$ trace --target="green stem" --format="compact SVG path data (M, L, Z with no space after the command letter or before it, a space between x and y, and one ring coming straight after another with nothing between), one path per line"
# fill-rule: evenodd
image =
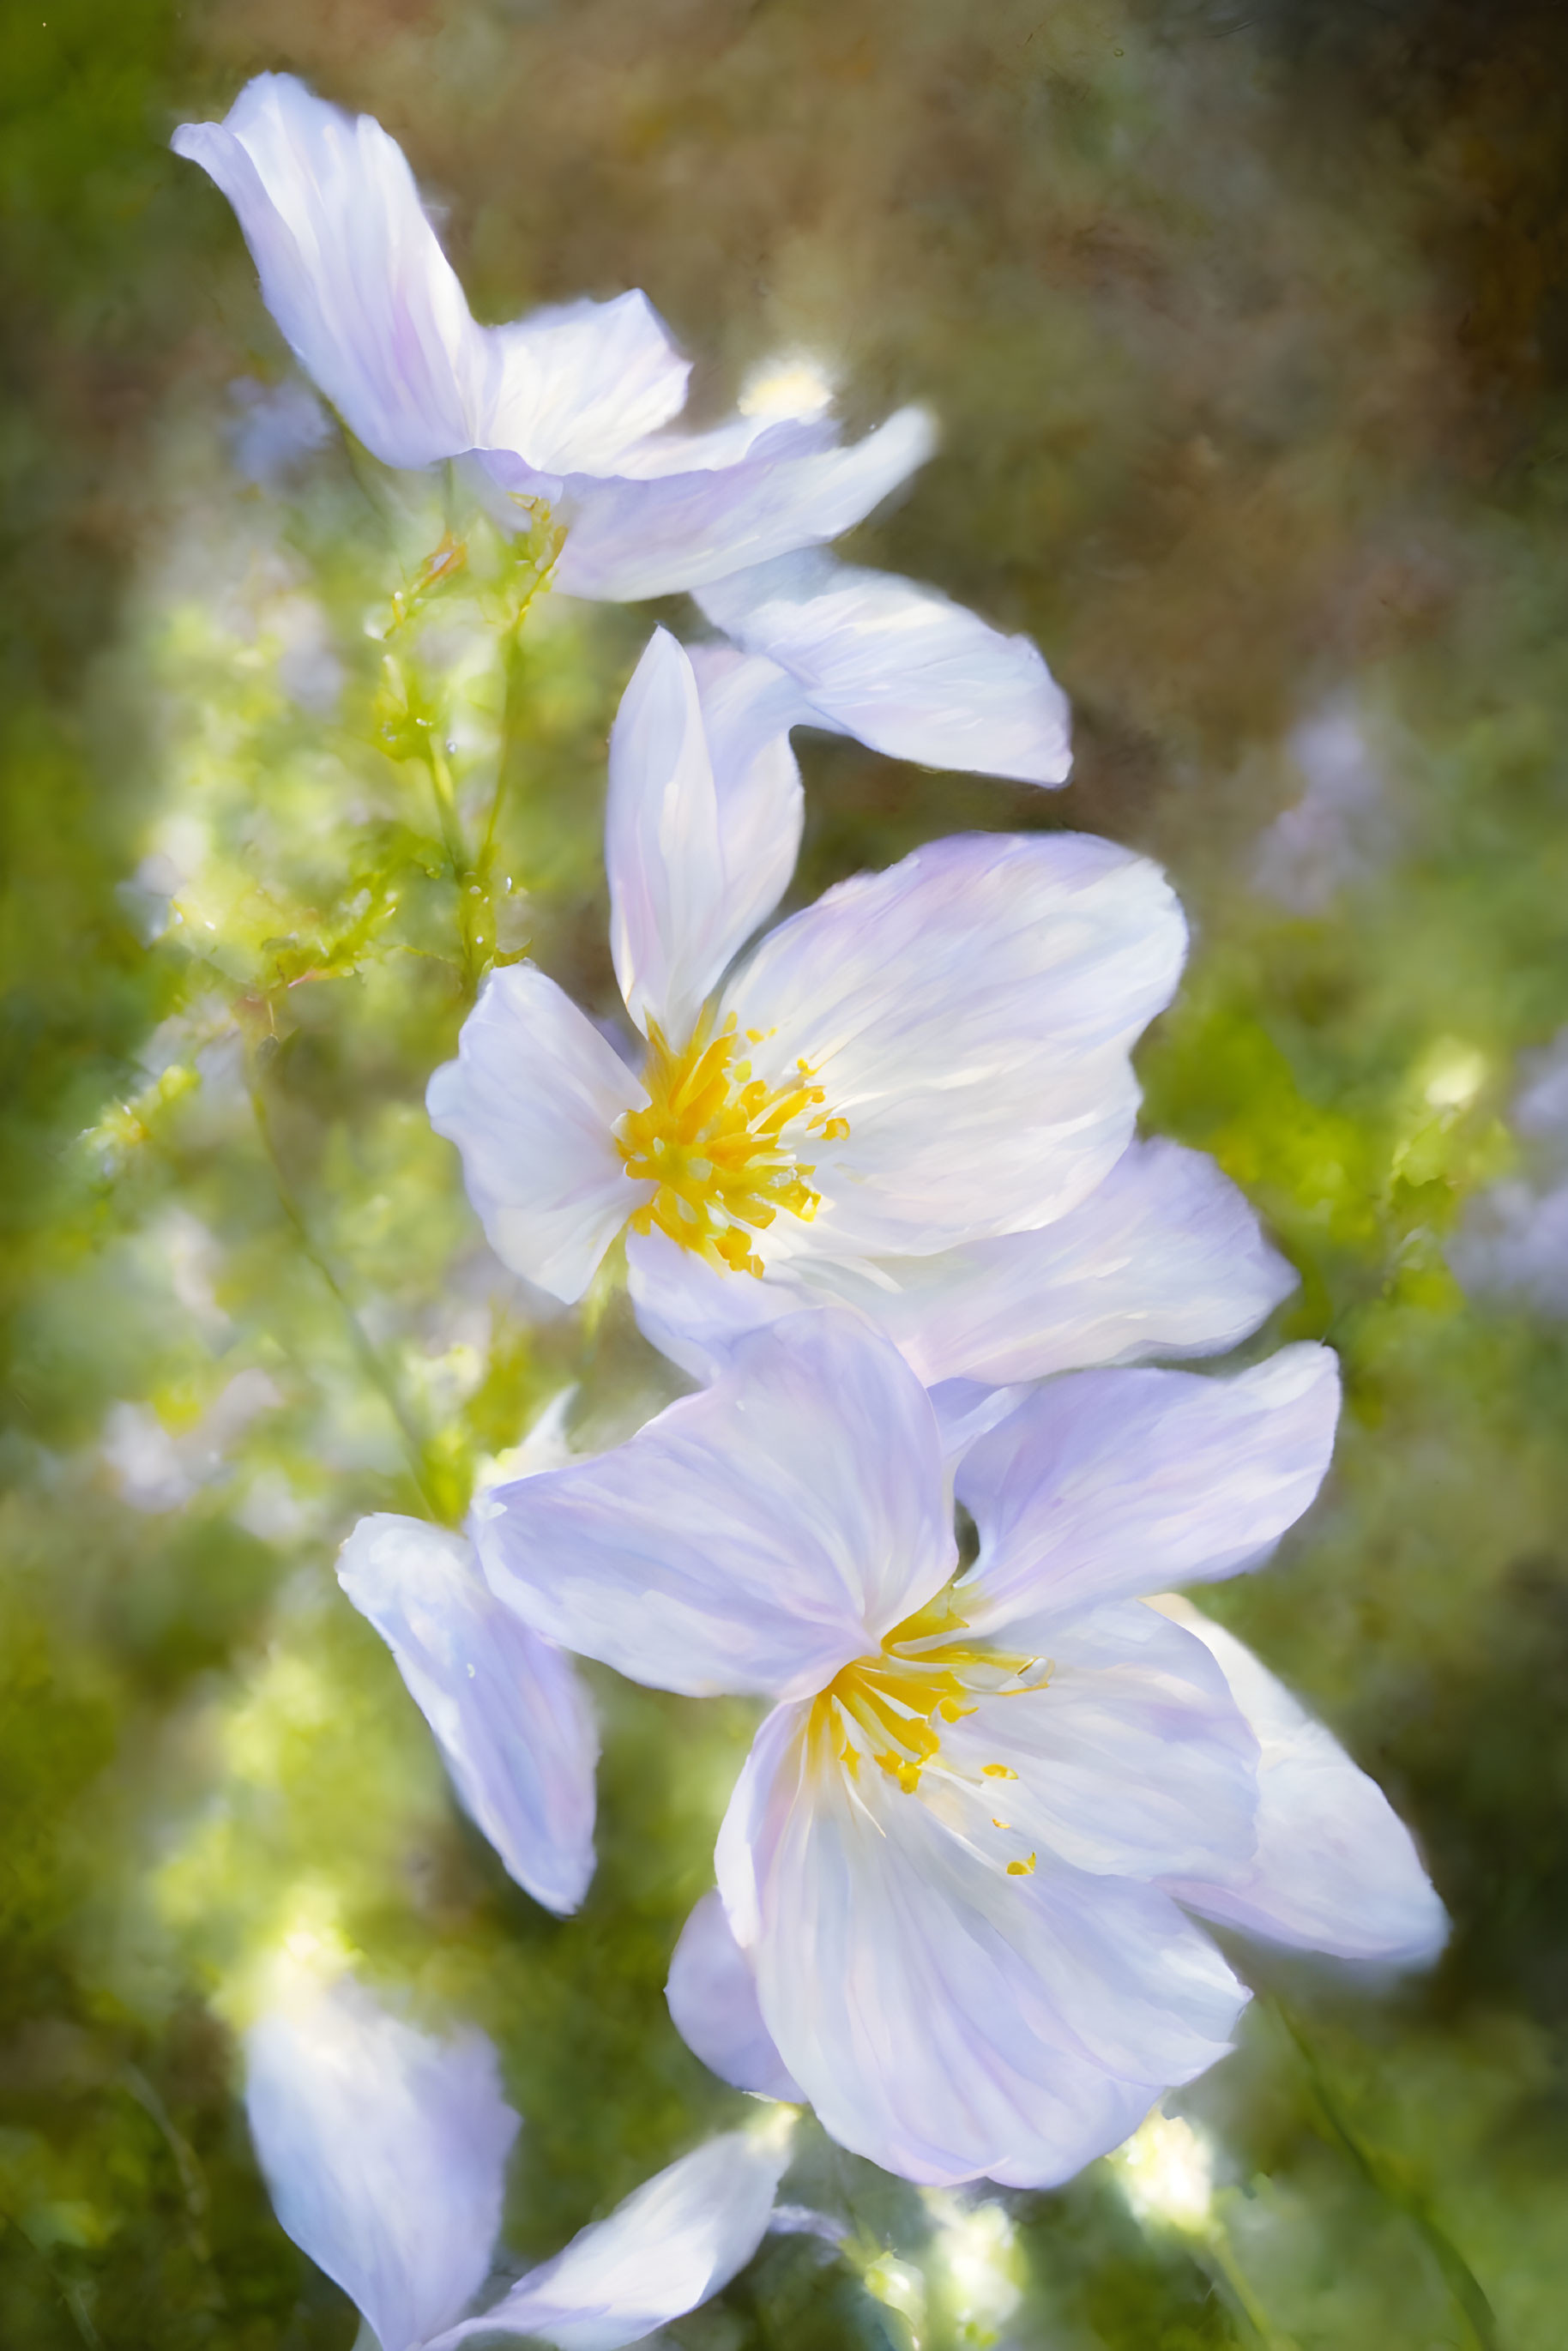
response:
M522 624L521 615L508 632L504 642L505 685L496 776L480 854L481 877L488 889L496 836L506 795L507 779L517 708L521 699L519 681L521 665L518 640Z
M433 737L425 744L425 756L457 901L457 924L465 997L473 999L484 957L483 947L476 934L474 893L476 887L483 890L485 908L489 911L488 885L470 859L457 805L455 789L446 756Z
M390 510L383 480L370 470L375 462L355 435L339 420L350 472L356 486L390 547L396 548L397 535Z
M253 1081L249 1089L254 1119L271 1171L279 1204L303 1255L313 1267L340 1310L353 1354L364 1376L382 1397L397 1429L414 1483L432 1517L440 1522L445 1517L429 1482L424 1439L403 1403L392 1376L366 1331L359 1314L313 1235L281 1162L260 1085Z
M1400 2181L1388 2166L1362 2141L1330 2089L1314 2050L1291 2015L1280 2002L1272 2003L1301 2061L1328 2131L1377 2196L1411 2223L1435 2259L1451 2298L1468 2327L1478 2351L1503 2351L1495 2313L1473 2271L1419 2192Z
M520 640L527 618L539 591L538 586L522 603L503 640L505 683L495 779L475 875L483 887L490 952L496 952L498 933L493 882L496 841L507 792L510 758L523 698Z
M81 2287L63 2276L40 2246L36 2243L25 2230L17 2230L24 2241L44 2270L89 2351L103 2351L102 2342L88 2313Z
M1216 2220L1206 2241L1209 2256L1260 2343L1269 2351L1296 2351L1292 2339L1277 2329L1239 2262L1223 2221Z
M455 878L460 883L467 879L471 870L455 796L455 789L444 750L432 736L425 743L425 754L433 786L444 841Z
M205 2231L209 2200L201 2166L191 2145L175 2126L162 2098L140 2067L129 2062L122 2069L120 2078L122 2089L155 2126L170 2152L180 2181L187 2212L187 2241L196 2260L210 2271L211 2254Z

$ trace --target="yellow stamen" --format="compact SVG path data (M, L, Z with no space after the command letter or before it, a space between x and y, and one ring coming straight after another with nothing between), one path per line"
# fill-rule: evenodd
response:
M968 1628L953 1606L951 1588L888 1633L879 1653L861 1657L843 1668L813 1702L808 1726L809 1750L819 1761L832 1757L856 1772L863 1751L907 1793L916 1792L922 1772L940 1752L938 1723L954 1724L977 1711L973 1699L981 1695L1022 1695L1045 1687L1043 1680L1026 1681L1040 1661L954 1639ZM1019 1775L1009 1766L987 1763L981 1770L987 1777L1012 1780ZM1012 1875L1027 1874L1020 1865L1009 1865Z
M715 1031L706 1012L686 1047L676 1052L652 1023L644 1081L651 1098L648 1106L623 1114L616 1137L629 1179L657 1184L657 1192L630 1219L632 1229L644 1234L655 1227L720 1270L762 1274L763 1265L748 1236L771 1225L781 1209L810 1222L821 1197L809 1184L815 1165L801 1162L785 1130L802 1120L800 1142L817 1130L822 1141L839 1140L850 1131L844 1120L826 1117L824 1092L806 1061L798 1061L796 1081L774 1087L753 1077L750 1062L734 1059L739 1040L734 1013Z
M1025 1877L1033 1875L1036 1867L1037 1855L1032 1851L1026 1860L1009 1862L1006 1865L1006 1874L1011 1876Z

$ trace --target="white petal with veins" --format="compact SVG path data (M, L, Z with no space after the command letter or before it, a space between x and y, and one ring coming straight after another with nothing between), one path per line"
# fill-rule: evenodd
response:
M518 1622L488 1591L467 1538L425 1521L381 1513L360 1521L339 1557L338 1576L350 1598L387 1642L411 1693L438 1740L462 1802L517 1882L545 1906L563 1915L578 1908L592 1875L597 1736L591 1702L570 1659Z
M888 1628L946 1583L956 1559L934 1418L925 1392L893 1349L866 1342L852 1318L810 1311L742 1343L713 1387L671 1406L619 1447L583 1464L492 1489L475 1509L476 1538L490 1585L546 1636L649 1684L698 1695L728 1691L769 1696L816 1686L865 1646L866 1627Z
M488 2273L500 2218L504 2168L519 2124L501 2097L494 2050L482 2034L470 2032L439 2042L393 2018L349 1978L329 1986L304 1986L257 2022L246 2037L246 2110L258 2157L279 2222L294 2241L352 2298L385 2351L414 2351L460 2314Z
M1325 1726L1313 1719L1244 1645L1176 1595L1159 1595L1150 1604L1203 1642L1215 1656L1261 1746L1257 1852L1246 1868L1208 1877L1192 1870L1170 1880L1170 1889L1203 1915L1268 1938L1353 1959L1407 1966L1429 1962L1447 1940L1448 1921L1409 1834L1376 1783L1357 1767Z
M896 577L840 565L818 549L804 549L697 590L704 612L743 650L775 661L799 686L816 723L851 735L877 751L933 768L976 771L1046 786L1064 783L1071 766L1070 706L1035 646L1024 636L1007 637L938 592Z
M425 1095L432 1125L462 1152L465 1185L493 1247L503 1262L569 1303L579 1298L629 1213L653 1188L629 1184L613 1134L621 1115L648 1100L645 1090L605 1040L553 982L530 965L495 971L460 1033L458 1058L434 1071Z

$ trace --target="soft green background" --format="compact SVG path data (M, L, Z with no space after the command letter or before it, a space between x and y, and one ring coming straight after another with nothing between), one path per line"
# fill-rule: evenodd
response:
M1557 5L1281 5L1281 0L12 0L0 47L0 300L5 322L0 1345L0 2342L19 2351L347 2351L350 2309L269 2219L234 2100L232 2031L260 1956L302 1925L432 2020L482 2021L527 2122L507 2229L518 2255L541 2252L741 2106L685 2053L665 2018L668 1959L749 1721L598 1678L606 1750L599 1878L579 1919L536 1909L455 1813L414 1710L375 1640L339 1599L336 1541L371 1507L456 1509L482 1458L579 1381L580 1442L631 1426L671 1391L612 1296L543 1323L497 1279L419 1107L497 945L528 947L598 1009L612 1004L598 860L603 737L650 618L545 601L492 668L503 577L483 539L463 577L397 633L414 681L448 702L465 853L477 869L458 922L452 859L367 632L444 527L440 484L410 490L332 439L272 491L249 486L231 460L240 380L287 373L232 220L205 181L164 152L184 115L220 113L251 71L283 65L379 116L406 142L482 317L579 293L644 287L699 356L698 395L712 412L761 352L797 344L820 353L857 423L917 395L939 412L943 453L856 550L1029 628L1078 713L1077 778L1055 797L904 769L822 738L800 738L810 812L798 893L965 826L1102 829L1160 856L1193 916L1196 949L1177 1007L1144 1049L1149 1123L1217 1153L1303 1276L1279 1335L1324 1335L1343 1352L1350 1393L1329 1489L1268 1572L1215 1607L1326 1715L1416 1829L1457 1922L1429 1980L1358 1982L1327 1969L1241 1953L1259 1991L1237 2055L1176 2105L1203 2125L1223 2183L1214 2231L1200 2240L1139 2225L1104 2165L1055 2196L1007 2198L1024 2295L1007 2341L1191 2351L1202 2345L1552 2351L1568 2335L1568 1569L1563 1331L1519 1301L1466 1303L1445 1246L1478 1196L1526 1156L1507 1125L1517 1058L1568 1019L1568 20ZM690 2351L985 2340L929 2247L935 2214L913 2194L809 2141L791 2190L856 2229L835 2259L811 2239L775 2241L717 2305L671 2332ZM1351 728L1379 778L1294 861L1272 826L1308 789L1312 741Z

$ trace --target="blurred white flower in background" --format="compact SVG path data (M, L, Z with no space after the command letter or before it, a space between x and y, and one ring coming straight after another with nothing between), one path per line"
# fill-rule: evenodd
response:
M981 2347L994 2344L1021 2301L1022 2261L1010 2215L998 2200L971 2200L948 2189L925 2189L921 2198L934 2227L925 2260L929 2289L940 2303L961 2345Z
M190 1501L199 1490L224 1479L230 1469L229 1450L260 1414L278 1406L284 1399L267 1372L253 1366L234 1375L212 1405L187 1427L172 1431L151 1405L121 1402L110 1407L100 1441L100 1454L122 1500L137 1510L153 1514L175 1510Z
M1568 1317L1568 1030L1565 1027L1544 1050L1521 1056L1521 1085L1511 1108L1511 1122L1524 1148L1525 1170L1490 1187L1470 1204L1461 1228L1448 1247L1449 1262L1461 1283L1472 1295L1521 1302L1552 1317Z
M1180 2116L1168 2116L1157 2106L1127 2141L1109 2157L1129 2206L1138 2220L1196 2234L1207 2232L1213 2210L1213 2149L1208 2139Z
M1253 870L1254 888L1300 914L1321 914L1343 889L1377 872L1392 853L1396 839L1385 768L1354 697L1343 694L1331 698L1301 722L1287 738L1286 757L1306 786L1301 799L1267 828L1257 847Z
M228 389L235 413L228 430L235 467L244 478L260 487L277 489L332 436L332 424L319 399L300 378L292 375L269 387L252 378L237 378Z

